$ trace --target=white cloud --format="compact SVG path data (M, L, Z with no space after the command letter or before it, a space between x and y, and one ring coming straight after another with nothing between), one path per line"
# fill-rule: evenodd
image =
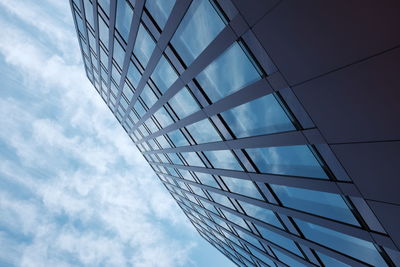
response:
M0 0L1 11L18 19L20 23L13 24L5 18L0 18L0 54L11 67L17 69L24 78L18 91L34 101L18 99L11 92L8 97L0 100L0 124L5 131L0 131L0 141L7 144L16 156L17 160L8 160L9 155L0 155L0 182L11 184L16 192L8 192L7 188L0 187L0 224L6 227L6 231L0 231L0 250L7 251L8 256L0 252L0 259L23 266L67 266L76 265L97 266L101 264L108 266L182 266L190 264L189 254L196 244L172 239L170 231L188 231L189 236L194 234L186 218L155 176L152 170L110 113L108 109L84 76L84 70L77 62L79 56L75 33L71 36L71 18L67 5L54 0L46 1L57 14L61 14L60 19L56 19L37 1L20 1ZM4 233L8 231L15 234L24 241L16 242ZM30 28L37 32L40 36L31 35ZM49 40L54 49L45 45ZM68 53L72 53L72 58L67 58ZM14 248L3 248L8 245Z

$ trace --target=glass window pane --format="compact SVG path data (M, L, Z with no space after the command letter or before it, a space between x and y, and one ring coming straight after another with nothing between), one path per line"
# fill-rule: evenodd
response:
M272 248L273 252L274 252L278 259L289 266L304 267L306 267L307 266L290 257L284 253L278 250L279 249Z
M93 29L94 29L94 22L93 11L93 7L90 1L88 0L84 0L84 4L86 20L87 20Z
M112 77L117 84L119 84L121 76L120 72L118 71L114 65L113 63L112 66Z
M295 130L295 128L283 109L275 98L274 94L270 94L239 106L227 111L220 113L237 138L252 136Z
M321 216L341 221L359 226L359 224L341 196L336 194L329 193L298 188L271 184L270 185L284 206L312 213Z
M99 26L99 37L102 42L105 46L107 48L108 48L109 38L109 29L105 22L104 21L101 17L102 16L98 16Z
M110 11L110 0L98 0L98 2L103 10L105 11L106 15L110 16L109 15Z
M220 141L222 140L218 133L208 119L205 119L190 125L186 126L186 128L189 132L196 142L197 144Z
M144 68L146 67L148 62L155 47L155 43L154 41L142 24L140 24L140 25L136 39L133 52L140 62Z
M141 74L135 65L131 62L130 62L128 71L127 76L128 79L132 85L136 88L141 78Z
M368 263L374 266L388 266L382 258L380 254L372 243L364 240L341 233L330 229L300 220L296 219L295 220L297 224L307 239L308 239L334 249L338 251L351 256L360 260Z
M172 141L176 147L182 146L186 146L190 144L188 142L187 140L179 129L174 131L173 131L167 134Z
M273 211L256 206L245 202L239 201L240 204L245 211L247 215L255 218L261 221L275 226L279 228L283 229L283 227Z
M235 209L229 199L225 196L214 192L208 191L208 192L216 203L218 203L222 205L230 208L235 210ZM231 213L227 212L225 213L231 215L229 214Z
M156 85L159 90L163 93L175 82L178 77L178 75L164 56L161 56L161 57L152 75L151 74L151 78Z
M147 106L149 108L151 108L158 99L156 95L154 93L152 89L146 84L140 96Z
M79 14L75 11L74 10L75 17L77 24L79 32L84 36L85 36L84 26L83 23L82 19Z
M122 69L125 55L125 51L121 45L116 39L114 42L114 48L113 57L121 69Z
M162 128L164 128L169 125L173 123L174 122L169 114L165 109L164 107L161 107L158 111L154 113L154 116L160 124Z
M197 111L201 109L200 108L196 101L186 87L185 87L177 93L172 99L170 99L168 103L169 103L171 107L180 119L181 119L188 116Z
M215 168L225 169L236 170L242 171L243 170L238 161L234 155L230 150L220 150L218 151L204 151L204 153L210 162L213 166Z
M195 173L197 177L200 181L203 184L217 188L219 188L219 186L218 184L212 175L206 173L196 172Z
M172 44L186 65L190 65L199 55L211 42L225 26L224 23L214 8L208 0L194 0L188 10L181 22L171 41Z
M168 142L164 136L160 136L156 138L156 139L160 145L163 149L169 148L171 147Z
M157 23L160 28L163 29L168 18L175 3L175 0L147 0L146 3L146 7L148 11L149 11L151 15Z
M201 159L199 157L196 152L181 152L180 154L183 156L189 166L194 166L203 167L205 166Z
M261 172L275 174L299 176L317 178L328 178L326 174L317 160L309 148L305 145L298 145L296 146L290 146L272 147L262 148L246 149L246 150Z
M128 4L126 0L119 0L117 1L116 22L116 28L126 42L128 41L130 28L133 15L133 11L130 5L131 4Z
M104 66L108 67L108 56L102 47L100 45L100 56L101 62Z
M227 96L252 83L260 79L261 77L256 69L248 57L238 43L235 43L199 74L196 79L212 101L215 102L222 98Z
M128 100L129 102L132 99L133 95L133 93L129 86L125 83L124 87L123 88L123 93Z
M134 108L141 119L142 116L143 118L143 115L147 112L144 109L143 105L138 101L134 104Z
M248 180L240 179L229 177L221 176L221 178L227 186L231 192L236 193L247 196L249 197L263 200L263 198L260 194L258 190L255 186L253 182Z

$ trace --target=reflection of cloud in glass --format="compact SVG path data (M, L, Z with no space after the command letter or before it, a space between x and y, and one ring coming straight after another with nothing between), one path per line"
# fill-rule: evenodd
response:
M195 166L202 167L206 166L204 164L199 157L196 152L181 152L181 154L185 159L189 166Z
M196 101L195 100L186 87L185 87L177 93L172 99L170 99L168 103L172 106L171 107L180 119L186 117L199 110L200 108Z
M234 178L230 177L221 176L221 178L228 187L230 191L236 193L244 195L249 197L263 200L263 198L258 191L258 190L255 186L252 181L241 179Z
M155 117L162 127L163 128L164 128L169 125L173 123L173 121L171 117L165 109L164 107L161 107L158 111L154 113L154 117Z
M239 44L236 42L231 46L222 54L201 72L196 78L211 100L215 102L222 98L231 94L261 78L259 74Z
M179 26L171 41L172 44L182 58L186 65L190 65L193 61L211 42L225 26L225 25L209 1L205 0L194 0L188 10L185 16Z
M312 213L322 216L341 221L359 226L359 224L350 210L340 195L318 191L304 189L286 186L276 185L270 184L275 193L283 204L288 207Z
M124 50L119 42L120 41L115 40L114 43L113 57L117 63L121 68L121 70L123 65L125 54L125 50Z
M237 138L287 131L296 129L295 128L282 108L276 100L273 94L270 94L239 106L224 112L221 114Z
M162 55L152 75L151 74L151 78L154 82L160 91L163 93L175 82L178 77L178 76L175 71L170 64L163 55Z
M189 144L187 140L179 129L173 131L168 133L169 138L170 138L176 147L189 145Z
M138 32L135 43L133 52L138 59L144 68L145 67L146 67L148 62L155 47L155 43L154 41L142 24L140 24Z
M240 204L245 211L247 215L248 215L266 223L273 225L282 229L284 228L277 218L274 212L270 210L266 209L250 204L246 202L239 201Z
M207 157L211 164L216 168L234 170L243 170L236 158L230 150L221 150L217 151L205 151L204 153Z
M192 124L186 126L186 128L192 136L196 142L198 144L212 142L221 141L222 139L221 138L215 129L210 122L209 119L205 119Z
M151 108L158 99L157 97L150 87L146 84L140 96L145 103L148 108Z
M129 34L131 22L132 20L133 12L130 6L126 1L127 0L118 0L117 3L116 24L116 28L121 35L123 37L125 41L128 41Z
M146 8L150 13L160 27L160 29L164 27L167 20L175 3L175 0L147 0L146 3Z
M305 145L299 145L295 146L290 146L272 147L248 149L245 149L256 164L260 171L266 173L288 175L309 177L316 178L327 178L326 174L317 160L309 148Z

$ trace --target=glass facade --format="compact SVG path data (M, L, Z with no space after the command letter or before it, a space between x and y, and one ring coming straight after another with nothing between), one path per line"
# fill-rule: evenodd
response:
M257 45L257 39L249 40L252 28L232 32L238 23L232 20L241 14L230 1L197 0L189 1L161 0L147 0L139 5L131 0L110 1L72 0L71 4L86 73L93 85L157 175L190 220L200 235L239 266L395 266L400 255L367 205L360 206L353 181L341 175L344 171L327 144L313 143L307 134L317 127L303 124L298 101L268 87L270 76L279 71Z

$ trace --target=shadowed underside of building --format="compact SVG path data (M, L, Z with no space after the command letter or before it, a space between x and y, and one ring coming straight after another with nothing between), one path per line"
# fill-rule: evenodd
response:
M198 0L70 0L72 10L87 76L110 109L199 233L204 238L239 266L400 266L400 200L398 175L400 167L399 85L400 53L400 1L283 1Z

